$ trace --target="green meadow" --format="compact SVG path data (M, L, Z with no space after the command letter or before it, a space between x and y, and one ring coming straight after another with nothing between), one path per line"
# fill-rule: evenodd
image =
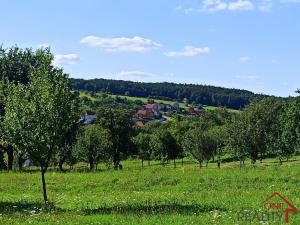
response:
M280 166L275 160L267 160L252 167L248 161L243 168L239 168L239 162L224 163L219 170L215 163L210 163L207 168L200 168L193 161L185 161L183 166L179 161L175 169L172 163L163 168L158 162L147 165L142 169L139 161L129 161L123 162L124 169L120 171L108 169L101 164L98 172L86 172L84 168L76 168L74 172L60 173L53 168L46 174L48 193L52 207L44 210L41 189L40 173L31 169L23 172L0 173L0 224L121 224L270 224L285 224L283 218L280 223L264 222L255 221L251 223L243 221L238 221L238 213L247 210L251 212L257 210L263 210L263 201L275 191L279 192L294 205L300 209L300 163L295 159ZM299 224L300 216L296 213L290 213L290 224Z

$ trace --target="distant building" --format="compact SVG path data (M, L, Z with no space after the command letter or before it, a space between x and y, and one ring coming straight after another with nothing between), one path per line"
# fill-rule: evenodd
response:
M154 113L151 111L153 110L141 109L139 110L135 113L133 117L136 118L150 119L154 117Z
M84 112L83 115L80 120L84 125L89 125L94 124L95 120L95 117L96 113L88 110Z
M162 110L162 108L160 104L156 103L151 103L153 104L148 104L144 105L141 107L139 109L133 116L133 118L138 119L145 119L147 120L155 118L157 119L161 118L162 114L161 114L160 110Z
M180 104L177 102L176 102L172 105L173 109L174 110L178 111L180 108Z
M136 127L140 127L144 126L144 123L141 121L136 121L134 125Z
M161 110L161 108L160 104L156 103L152 103L154 104L148 104L143 107L147 110L157 111Z
M201 116L204 112L205 111L200 109L191 107L187 109L186 112L189 116Z

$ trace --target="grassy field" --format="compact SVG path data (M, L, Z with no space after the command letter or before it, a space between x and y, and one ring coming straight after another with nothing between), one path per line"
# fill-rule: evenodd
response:
M0 173L0 224L248 224L237 219L237 213L241 210L258 210L262 208L262 202L275 191L279 192L300 209L300 166L297 162L286 163L281 166L269 160L255 167L250 166L248 161L245 168L240 169L237 162L225 164L222 169L217 169L215 163L201 169L194 163L179 164L175 170L171 164L164 168L160 165L145 166L142 170L139 161L125 161L123 171L105 170L98 172L74 172L68 173L48 172L46 175L49 197L54 206L52 211L43 210L40 176L39 172L9 173ZM300 215L293 213L290 217L290 224L299 224ZM281 224L279 223L260 223L256 221L250 224Z

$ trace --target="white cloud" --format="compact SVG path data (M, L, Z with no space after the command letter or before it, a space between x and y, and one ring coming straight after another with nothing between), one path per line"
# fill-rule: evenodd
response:
M72 65L76 63L80 59L78 55L76 54L58 54L54 56L53 64L56 65Z
M240 62L245 63L249 61L250 59L250 57L246 56L240 58Z
M166 76L161 74L155 74L150 72L146 72L137 70L125 70L112 75L113 79L122 80L126 80L140 82L157 82L166 80Z
M86 36L80 40L80 43L89 45L93 47L99 47L109 52L144 52L162 47L162 45L153 41L152 40L137 36L135 36L131 38L125 37L109 38L105 38L94 36Z
M156 73L147 72L139 70L123 70L123 71L113 74L108 78L110 78L120 80L125 80L141 82L163 82L167 81L171 82L173 79L175 82L175 74L171 72L159 73L158 74Z
M280 0L281 3L300 3L300 0Z
M182 5L178 5L178 6L174 8L174 11L179 11L183 9L183 6Z
M235 76L235 78L240 79L245 79L252 80L257 79L260 77L253 75L245 75L247 76L243 75L239 75Z
M253 10L255 7L252 1L250 0L236 0L232 1L216 0L203 0L201 6L197 8L198 7L185 7L181 6L181 5L174 9L177 11L181 11L185 13L196 12L207 12L211 13L225 10L232 11Z
M117 77L121 79L142 79L151 77L155 75L155 74L150 73L141 71L122 71L118 73L117 72L116 77Z
M228 8L228 4L220 0L204 0L203 3L202 10L205 11L210 12L214 12L222 10L226 10Z
M262 0L262 1L258 7L259 10L263 12L267 12L271 11L271 10L273 6L272 0Z
M48 43L41 43L43 44L39 44L38 47L39 48L46 48L50 47L50 44Z
M198 48L191 46L185 46L183 50L181 51L172 51L165 53L166 56L171 57L178 57L183 56L188 57L195 56L203 54L208 54L210 52L210 48L206 47L202 48Z
M254 6L252 2L247 0L238 0L235 2L230 2L228 5L228 10L234 11L239 10L250 10L254 9Z

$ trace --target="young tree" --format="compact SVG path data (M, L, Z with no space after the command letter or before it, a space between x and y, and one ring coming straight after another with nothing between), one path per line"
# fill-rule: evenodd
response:
M283 101L273 98L263 98L265 99L257 100L253 101L240 115L236 115L235 119L232 123L231 128L229 131L231 133L230 138L230 146L235 148L236 151L237 149L242 157L243 157L245 150L251 159L254 165L259 157L261 160L268 154L273 142L274 141L272 137L276 136L279 129L278 124L280 115L283 113L284 107Z
M136 146L138 150L138 155L142 162L142 169L144 166L144 160L148 160L148 164L150 165L150 161L152 157L151 144L150 146L151 138L151 134L141 132L136 136L132 138L133 142Z
M224 125L222 126L216 126L212 128L208 131L211 136L215 142L216 146L215 147L216 152L213 152L214 155L217 155L218 159L218 160L217 164L219 169L221 165L221 157L223 156L225 149L227 137L227 133L226 126Z
M111 148L112 144L110 140L111 140L111 138L108 132L104 129L98 125L89 125L84 128L84 133L80 136L76 145L76 149L77 149L76 153L78 154L78 158L83 160L84 161L89 163L89 170L93 170L96 165L97 169L97 165L101 160L106 161L110 160L109 159L109 154L108 154Z
M14 46L8 49L4 49L1 45L0 47L0 80L3 81L3 80L15 83L15 84L20 83L27 85L29 79L29 75L32 70L37 68L42 65L48 67L50 73L56 73L57 69L52 66L51 63L53 56L51 53L49 48L42 48L35 51L29 48L24 49ZM22 155L19 151L18 154L14 154L15 150L11 144L6 142L3 147L8 156L7 165L7 171L12 170L13 163L14 159L14 155ZM0 98L0 113L3 117L4 113L4 103L3 99L7 93L5 90L7 85L3 85L1 89Z
M215 141L211 135L207 131L203 131L198 128L196 128L188 131L185 136L184 142L183 142L185 150L190 153L191 156L198 161L200 168L201 168L204 161L206 161L206 166L207 166L210 159L212 158L213 152L215 152L217 145Z
M226 143L226 149L234 155L237 156L240 162L240 166L241 168L244 164L245 159L247 158L250 151L249 148L248 150L249 146L247 143L247 130L245 130L244 120L242 118L242 113L239 113L234 116L231 121L227 124L226 125L227 136L228 136Z
M81 130L80 127L82 125L79 121L78 123L74 123L72 128L65 133L65 138L64 136L63 141L58 151L58 163L59 169L61 172L65 172L65 170L63 168L63 164L66 162L73 164L74 161L76 161L74 154L74 147L76 143L79 132Z
M178 158L181 158L182 162L182 166L184 164L183 160L186 155L186 153L184 150L183 144L184 136L188 130L192 127L193 124L188 120L182 119L178 117L177 118L169 122L169 130L172 135L175 139L177 144L178 150Z
M5 114L2 120L5 140L19 150L26 151L30 158L39 164L42 178L43 195L46 206L48 202L46 188L45 173L46 173L51 159L54 153L57 152L64 140L66 134L79 119L77 101L75 96L69 86L68 78L60 69L53 72L48 63L32 70L29 79L28 85L9 83L7 89L7 95L5 99Z
M281 163L284 158L289 159L293 155L294 155L297 149L300 145L300 96L289 99L289 100L285 106L284 111L279 117L279 123L273 124L278 126L276 126L276 131L277 131L274 135L270 137L270 143L274 153L277 155Z
M164 127L159 128L161 129L156 130L153 134L150 144L151 148L153 149L153 153L156 158L162 160L162 163L164 167L166 162L168 160L173 160L174 166L175 168L176 166L176 158L178 157L179 153L179 149L175 139L168 130L164 129Z
M120 163L121 159L126 157L132 148L132 143L131 139L133 132L133 126L131 118L133 114L132 110L124 108L124 106L114 105L108 105L100 108L96 115L96 123L103 128L107 130L111 138L112 143L112 147L110 152L109 152L113 161L115 169L121 169Z

